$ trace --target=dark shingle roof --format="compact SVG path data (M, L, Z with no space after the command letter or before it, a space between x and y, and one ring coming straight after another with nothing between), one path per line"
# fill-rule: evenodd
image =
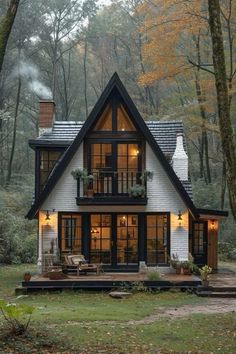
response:
M176 133L183 133L183 125L181 121L146 121L146 123L151 132L164 154L172 156L174 152L176 145ZM83 121L55 121L53 127L52 132L41 135L36 141L41 141L57 143L56 142L64 143L69 145L73 141L80 130L84 123Z

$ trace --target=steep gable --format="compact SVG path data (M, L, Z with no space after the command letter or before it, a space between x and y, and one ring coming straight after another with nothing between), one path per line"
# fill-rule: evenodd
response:
M142 134L155 154L166 173L173 185L192 214L192 215L197 216L197 211L191 199L162 152L154 137L145 123L123 85L116 72L112 77L90 114L71 145L63 156L60 162L49 179L39 198L31 208L27 216L30 219L34 217L42 204L56 184L63 173L88 132L94 127L96 126L98 117L101 117L106 110L111 99L114 94L118 95L122 104L124 120L125 124L131 129L135 129ZM102 122L101 126L104 130L104 124ZM109 113L108 115L108 121L109 123ZM105 126L106 128L109 124Z

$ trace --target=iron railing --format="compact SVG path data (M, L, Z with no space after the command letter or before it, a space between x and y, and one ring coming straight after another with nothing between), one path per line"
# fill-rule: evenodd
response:
M129 196L131 187L133 187L136 185L142 185L145 189L146 193L146 184L143 185L141 178L143 172L131 171L106 171L102 170L100 171L94 171L90 173L94 178L90 180L88 184L85 185L82 181L78 180L78 196L79 198L87 196L89 190L92 190L95 197L102 196ZM81 182L83 186L84 195L80 195L81 188Z

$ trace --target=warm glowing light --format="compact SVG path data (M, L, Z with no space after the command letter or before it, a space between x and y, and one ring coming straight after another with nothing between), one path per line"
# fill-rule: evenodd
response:
M214 230L215 228L215 220L213 220L215 219L211 220L211 230Z
M45 220L48 221L50 220L50 214L48 210L47 209L46 214Z
M180 227L183 219L182 218L182 214L180 210L179 209L178 215L178 219L177 220L179 221L179 225Z
M136 155L139 155L139 150L136 150Z

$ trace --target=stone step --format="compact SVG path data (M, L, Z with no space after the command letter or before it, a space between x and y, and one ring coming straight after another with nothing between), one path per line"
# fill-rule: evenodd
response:
M204 291L221 292L236 292L236 286L221 286L223 287L217 286L210 286L206 288L207 287L198 286L197 291L199 292Z
M209 291L205 290L207 291L202 291L198 292L198 291L196 292L197 296L204 297L209 297L226 298L236 298L236 292L225 292L219 291L221 292L213 291Z

